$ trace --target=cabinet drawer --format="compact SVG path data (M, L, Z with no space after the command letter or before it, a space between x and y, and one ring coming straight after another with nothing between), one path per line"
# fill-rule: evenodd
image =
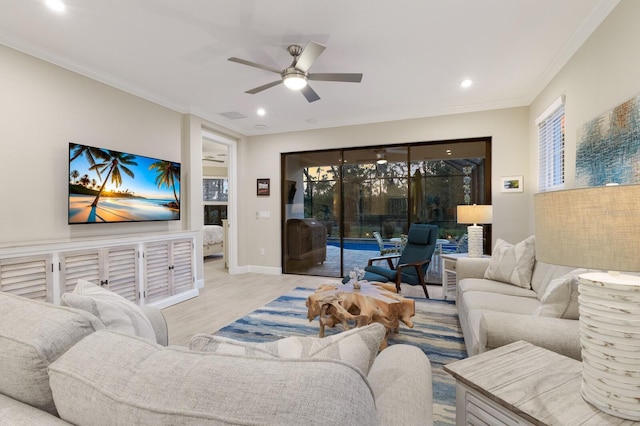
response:
M456 260L444 259L444 269L451 271L456 271L456 266L457 262Z
M507 426L530 425L530 423L483 396L467 391L465 395L466 416L467 420L466 424L473 425L489 425L494 426L503 425Z

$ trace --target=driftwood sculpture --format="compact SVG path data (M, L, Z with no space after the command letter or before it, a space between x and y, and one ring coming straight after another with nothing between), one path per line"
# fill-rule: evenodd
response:
M337 324L342 324L344 330L348 330L352 322L357 328L376 322L383 324L387 330L387 334L381 346L381 350L387 346L387 337L390 331L398 332L400 321L412 329L413 325L411 317L415 315L415 304L413 300L404 298L395 292L395 285L375 284L362 281L360 289L354 289L352 284L338 285L323 285L307 298L308 318L311 322L318 316L320 328L319 336L324 338L324 330L326 326L333 327Z

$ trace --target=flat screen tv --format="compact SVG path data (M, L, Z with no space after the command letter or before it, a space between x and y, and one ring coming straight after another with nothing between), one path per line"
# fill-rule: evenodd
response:
M68 204L68 224L75 224L156 221L180 220L180 163L73 143L69 143L69 181Z

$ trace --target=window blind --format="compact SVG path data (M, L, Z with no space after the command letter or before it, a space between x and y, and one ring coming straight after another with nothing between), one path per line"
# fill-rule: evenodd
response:
M564 103L560 98L560 102L556 101L552 106L545 111L546 116L542 116L536 121L539 129L539 191L545 191L563 188L565 179L565 112Z

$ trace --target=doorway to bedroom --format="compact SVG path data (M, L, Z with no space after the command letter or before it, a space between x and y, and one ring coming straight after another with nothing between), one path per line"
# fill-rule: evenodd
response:
M224 267L228 269L228 252L225 250L226 246L225 241L227 237L229 201L229 146L220 135L203 129L202 136L202 191L203 225L203 255L206 261L219 260L224 263Z

